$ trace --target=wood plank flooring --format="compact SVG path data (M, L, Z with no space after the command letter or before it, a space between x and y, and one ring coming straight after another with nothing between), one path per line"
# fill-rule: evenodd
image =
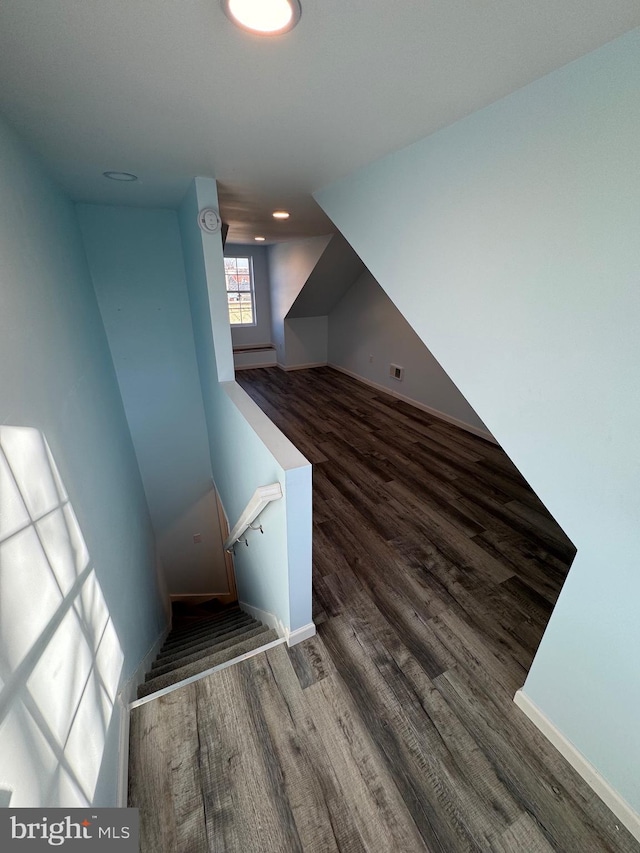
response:
M240 373L237 379L314 464L314 616L319 634L291 649L279 647L134 710L131 722L130 805L141 808L143 851L198 853L208 851L433 851L499 851L503 853L640 851L639 845L512 702L514 692L521 687L573 557L574 548L500 449L326 368L289 373L269 368Z

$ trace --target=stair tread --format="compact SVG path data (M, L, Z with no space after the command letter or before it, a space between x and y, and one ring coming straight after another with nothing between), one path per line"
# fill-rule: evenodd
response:
M225 636L225 639L212 644L206 643L198 648L180 655L175 656L168 660L157 659L145 680L149 680L179 667L235 645L249 638L268 631L268 627L257 622L246 630L234 632L233 636Z
M186 635L182 635L175 638L171 633L163 645L161 653L178 649L200 639L208 637L213 637L237 628L255 621L246 614L224 623L217 623L214 625L202 626L199 630L195 630Z
M223 617L228 614L233 612L237 612L241 609L237 603L223 608L212 610L208 610L195 606L184 607L179 611L174 611L174 618L177 623L187 625L192 621L196 621L200 619L215 619Z
M220 664L226 662L278 639L278 635L272 628L265 632L233 645L228 648L205 657L152 679L140 685L138 689L138 698L142 698L162 689Z
M183 623L178 627L173 628L171 634L176 637L184 636L189 634L193 631L205 627L211 627L242 616L247 614L238 608L233 609L213 616L194 619L187 623Z
M178 646L163 648L157 657L167 660L172 657L179 656L206 644L212 645L219 641L226 639L232 634L253 628L259 624L254 620L251 621L235 624L224 631L199 635L190 641Z
M169 648L161 650L156 659L152 665L152 669L160 666L186 654L196 651L204 647L211 647L219 642L223 642L248 630L250 630L262 624L252 619L250 622L229 626L228 630L212 635L205 635L194 638L190 643L186 643L182 646L178 647Z

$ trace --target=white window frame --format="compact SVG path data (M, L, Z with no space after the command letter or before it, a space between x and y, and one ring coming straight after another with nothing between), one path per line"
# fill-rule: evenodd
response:
M249 278L249 282L250 286L249 290L229 290L227 268L225 262L225 287L227 295L227 303L228 317L231 328L242 328L253 327L257 325L257 317L255 291L253 264L253 257L248 254L241 254L237 255L225 255L223 260L236 260L236 273L237 271L237 260L241 258L248 260ZM251 298L251 309L253 320L250 322L232 322L231 315L232 309L229 300L229 294L234 294L249 293Z

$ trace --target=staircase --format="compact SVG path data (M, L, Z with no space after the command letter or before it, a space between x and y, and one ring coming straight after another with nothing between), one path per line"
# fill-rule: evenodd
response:
M213 613L203 608L193 608L190 614L182 613L179 620L174 620L174 626L145 680L138 689L138 699L142 698L263 646L279 638L276 633L235 606Z

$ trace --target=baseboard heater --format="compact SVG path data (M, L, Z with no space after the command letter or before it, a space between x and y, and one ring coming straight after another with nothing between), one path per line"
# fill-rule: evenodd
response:
M268 344L257 344L253 345L233 346L233 353L235 354L239 353L254 352L266 350L275 350L275 345L270 343Z

